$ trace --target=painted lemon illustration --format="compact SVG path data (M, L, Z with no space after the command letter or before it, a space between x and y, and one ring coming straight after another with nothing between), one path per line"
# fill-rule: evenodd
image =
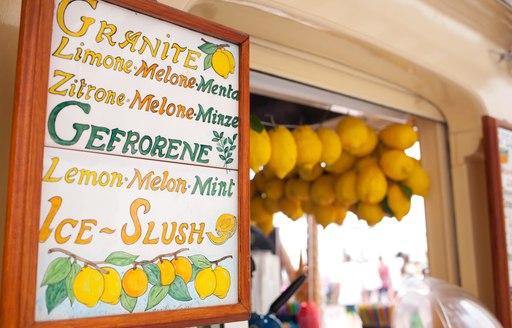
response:
M120 298L122 285L121 282L121 278L118 272L114 268L108 267L101 268L109 273L102 273L104 281L104 290L100 298L102 302L114 305L118 303Z
M172 262L175 269L175 274L183 279L185 283L189 282L192 276L192 266L191 262L185 257L179 256L170 261Z
M169 285L174 281L175 277L175 268L171 261L167 260L157 261L157 265L160 270L161 276L161 284L164 286Z
M122 279L122 285L123 289L128 296L134 297L138 297L144 294L148 287L148 278L145 272L140 268L135 268L127 271L124 275Z
M216 288L217 283L216 278L214 271L210 268L206 268L200 271L199 271L195 279L194 284L196 290L200 298L203 299L213 294Z
M73 292L77 300L81 303L89 307L94 307L98 302L104 291L105 287L105 282L102 274L98 271L90 267L84 267L76 276L73 283Z
M216 228L217 236L211 232L207 232L207 235L211 242L217 245L223 244L236 232L237 226L237 220L235 216L231 214L225 213L221 215L217 218L215 230Z
M220 298L225 298L229 290L230 286L230 274L228 270L220 266L218 266L213 270L216 280L216 286L213 292L214 295Z
M229 51L223 48L219 48L213 55L212 60L212 66L215 72L219 75L226 79L229 74L234 74L235 62L233 54Z

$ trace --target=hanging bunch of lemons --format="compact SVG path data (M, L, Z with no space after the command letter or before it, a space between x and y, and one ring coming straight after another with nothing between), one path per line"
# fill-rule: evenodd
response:
M411 124L391 124L378 131L367 125L363 119L355 117L345 116L338 122L335 130L323 127L316 130L306 124L291 130L284 126L276 126L267 131L256 117L251 117L250 154L250 167L256 173L251 183L251 221L267 234L273 229L273 214L281 212L294 221L306 214L312 215L318 223L325 227L331 223L342 224L347 212L351 211L371 226L381 221L384 216L394 217L399 221L410 211L412 194L427 197L431 180L419 161L403 152L418 141L418 134Z

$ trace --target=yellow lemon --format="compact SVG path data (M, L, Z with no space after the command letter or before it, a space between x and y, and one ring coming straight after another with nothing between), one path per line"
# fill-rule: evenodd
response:
M418 135L411 124L391 124L380 131L379 136L383 143L386 147L402 150L404 150L411 147L418 139Z
M256 191L260 192L264 192L265 187L266 179L263 173L262 172L258 172L251 181L251 185L252 183L255 187Z
M355 156L347 152L342 152L340 156L337 161L336 160L333 164L325 166L325 171L330 172L328 173L340 174L350 169L354 164L356 160Z
M356 187L357 175L355 171L349 170L341 175L336 179L334 189L336 197L339 203L347 207L357 202L358 198Z
M320 162L322 151L322 143L319 137L311 127L307 125L303 125L298 127L293 131L293 135L297 146L297 165L300 167L304 166L307 169L312 169L314 165Z
M383 200L386 195L387 191L387 181L385 176L378 166L374 165L372 166L368 166L362 169L359 173L356 180L356 190L358 198L362 201L368 203L376 204Z
M219 235L225 233L229 235L230 238L233 235L236 230L237 226L237 221L236 216L232 215L234 214L225 213L219 216L216 222L216 227L215 225L216 230Z
M230 73L234 72L234 59L232 53L222 48L218 48L212 56L212 60L211 64L213 68L216 73L226 79Z
M93 307L99 302L100 298L103 293L105 286L105 282L102 274L98 271L90 267L84 267L76 276L73 283L73 292L76 299L81 303L89 307Z
M252 129L250 129L250 168L256 173L258 173L262 167L266 165L270 159L271 153L271 148L269 135L265 129L260 132L255 131Z
M157 265L160 270L161 276L161 284L165 286L171 284L175 279L175 269L173 264L168 260L162 260L157 262Z
M297 147L292 133L284 126L278 126L269 132L269 135L271 143L271 158L267 165L279 178L283 179L287 174L293 170L297 162Z
M284 192L284 181L281 179L275 178L271 178L273 179L266 180L263 192L265 193L266 197L272 199L276 200L282 197Z
M337 217L337 213L335 208L334 205L330 204L331 205L316 205L314 209L314 217L317 223L321 225L324 229L325 228L330 224L335 222Z
M269 214L273 214L276 213L280 211L279 200L280 199L273 199L267 198L263 200L263 204L265 211L269 213Z
M251 215L251 221L256 222L271 220L272 218L272 213L268 212L265 208L264 201L261 197L257 196L252 198L251 199L250 213Z
M342 205L337 202L334 202L333 205L335 213L335 219L334 223L340 225L343 223L347 213L347 207L346 207Z
M289 199L285 197L284 197L279 200L279 204L282 212L291 219L293 220L297 220L298 219L304 215L304 213L301 207L301 202L299 201Z
M304 213L310 214L314 214L314 209L315 205L310 199L301 202L301 207Z
M385 150L381 155L379 160L379 164L383 171L385 175L391 179L396 181L400 181L406 179L411 173L415 165L415 160L407 155L401 150Z
M218 266L213 270L216 280L216 286L213 292L214 295L221 299L225 298L230 288L231 280L229 271L222 267Z
M362 119L354 117L346 116L337 123L336 131L341 141L344 150L346 150L351 153L355 151L361 147L366 141L368 137L368 131L367 127L365 123Z
M421 165L419 161L415 160L414 162L414 166L410 174L403 182L406 186L410 188L413 193L414 194L426 197L428 196L430 185L430 179L428 174L425 170Z
M380 204L373 204L361 202L357 208L357 214L359 219L363 219L367 222L369 226L373 226L381 221L385 214L382 209Z
M104 285L104 290L100 298L102 302L110 304L118 304L121 293L122 284L121 283L121 278L118 272L114 268L108 267L103 267L101 268L109 273L102 273L104 281L105 287Z
M270 234L274 228L273 224L273 220L272 216L270 216L264 220L257 222L256 225L264 234L269 235L271 235Z
M313 182L311 188L310 192L310 196L313 202L317 205L327 205L332 203L335 199L335 193L334 188L335 180L334 176L330 175L324 175L319 178Z
M148 287L148 278L145 272L140 268L134 268L128 270L124 275L122 279L122 283L123 289L128 296L134 297L138 297L144 294Z
M323 174L323 170L321 165L317 164L310 169L306 168L303 166L298 168L298 173L301 179L308 182L316 180L319 177Z
M360 147L353 150L352 149L352 154L358 157L366 156L372 153L375 149L378 143L379 139L378 135L377 134L373 128L369 127L367 127L367 136L368 136L366 140Z
M338 136L337 133L330 129L326 128L319 128L316 132L322 144L322 151L320 161L325 163L327 165L333 164L340 156L342 152L342 146L341 141Z
M284 191L285 196L293 200L301 201L309 199L310 183L306 181L299 179L295 178L291 178L285 182Z
M196 277L194 281L194 285L197 292L200 298L204 299L209 296L212 295L216 287L216 278L214 273L211 268L205 268L198 272Z
M356 161L355 166L355 167L356 172L359 172L363 169L371 165L378 165L378 162L376 158L372 156L366 156L361 158L360 158Z
M390 184L387 195L387 203L389 207L393 213L396 219L399 221L409 212L411 205L411 201L404 193L401 189L399 185L395 184Z
M170 261L172 262L175 269L175 274L181 277L187 284L190 280L192 275L192 267L191 262L185 257L179 256Z

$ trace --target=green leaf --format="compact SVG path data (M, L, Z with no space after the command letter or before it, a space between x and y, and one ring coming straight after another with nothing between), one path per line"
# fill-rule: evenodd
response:
M71 267L71 263L69 258L60 257L54 260L49 264L44 276L43 281L41 285L42 286L53 284L62 281L66 278L70 271Z
M171 284L168 293L173 299L180 301L188 301L192 300L192 299L188 290L185 282L180 276L176 276L175 279Z
M221 139L217 138L213 138L212 140L213 142L217 142Z
M387 197L383 198L385 199L380 203L382 209L385 213L387 215L390 217L394 217L394 213L393 212L389 206Z
M49 284L46 290L45 296L46 300L46 304L48 315L54 308L60 304L66 299L68 295L66 287L66 280L62 280L53 284Z
M225 147L223 151L224 153L228 153L229 149L229 147Z
M168 284L164 286L156 286L152 287L149 293L147 306L146 307L145 311L149 310L157 305L164 299L168 292L170 288Z
M238 135L239 134L234 134L233 137L233 143L235 141ZM261 132L261 131L260 130L260 132Z
M227 138L225 139L227 139L229 144L233 144L233 140L229 137Z
M72 306L75 299L75 297L73 291L73 283L76 276L80 271L82 269L81 266L76 263L72 263L71 266L70 271L68 275L65 280L66 284L67 295L70 301L70 303Z
M224 139L222 142L222 143L224 147L227 143L227 139Z
M137 302L137 298L129 296L125 293L123 289L121 289L121 295L120 300L122 307L128 311L128 312L132 313L135 307Z
M226 159L226 157L222 155L219 155L220 159L225 161Z
M231 151L235 150L236 146L237 145L234 145L230 147L230 151Z
M208 268L212 266L211 262L203 255L197 254L199 255L195 255L189 256L189 258L193 264L201 269Z
M160 270L156 264L152 263L145 263L147 264L142 264L143 269L147 275L149 283L156 286L161 286L161 275Z
M222 138L223 138L224 134L224 132L221 132L219 137ZM224 142L225 142L225 141L224 140Z
M261 121L257 116L253 115L251 115L250 118L250 128L255 131L259 133L260 133L265 129Z
M122 251L118 251L110 254L105 260L107 263L118 266L126 266L132 264L138 257L138 255L133 255Z
M204 70L206 70L212 67L212 61L213 55L209 54L205 57L204 62Z
M411 200L413 193L411 189L407 186L404 184L400 183L399 186L403 193L404 193L408 200Z
M232 157L233 153L232 152L228 152L226 156L229 158Z
M226 164L229 164L233 162L234 160L232 158L228 158L226 162Z
M223 148L221 147L216 147L217 151L222 153L223 152Z
M218 132L214 130L215 131L212 131L214 136L218 138L221 138Z
M197 276L197 273L201 270L203 270L197 266L193 264L192 265L192 273L191 278L189 282L192 281L194 281L196 276Z
M211 43L207 42L198 47L201 51L207 54L214 54L217 49L218 48L216 44Z

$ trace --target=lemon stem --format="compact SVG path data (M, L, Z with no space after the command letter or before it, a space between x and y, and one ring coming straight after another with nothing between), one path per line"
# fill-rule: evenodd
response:
M56 252L60 252L69 256L75 260L75 261L78 260L84 262L84 265L87 265L92 267L104 274L108 274L109 272L101 268L94 262L81 257L71 252L61 248L53 248L48 250L49 255L50 254Z
M221 45L217 45L217 47L218 49L227 47L231 47L230 46L229 44L219 44ZM202 41L206 43L208 43L215 44L212 42L208 41L203 38L201 38Z
M225 256L219 259L214 261L209 261L213 264L219 265L218 264L218 263L224 260L229 258L233 258L233 256L232 255L229 255Z
M189 250L188 248L183 248L171 253L159 254L154 258L148 261L139 261L141 262L136 261L133 263L135 267L137 265L141 265L144 263L153 263L160 260L161 262L163 257L175 257L181 252Z

